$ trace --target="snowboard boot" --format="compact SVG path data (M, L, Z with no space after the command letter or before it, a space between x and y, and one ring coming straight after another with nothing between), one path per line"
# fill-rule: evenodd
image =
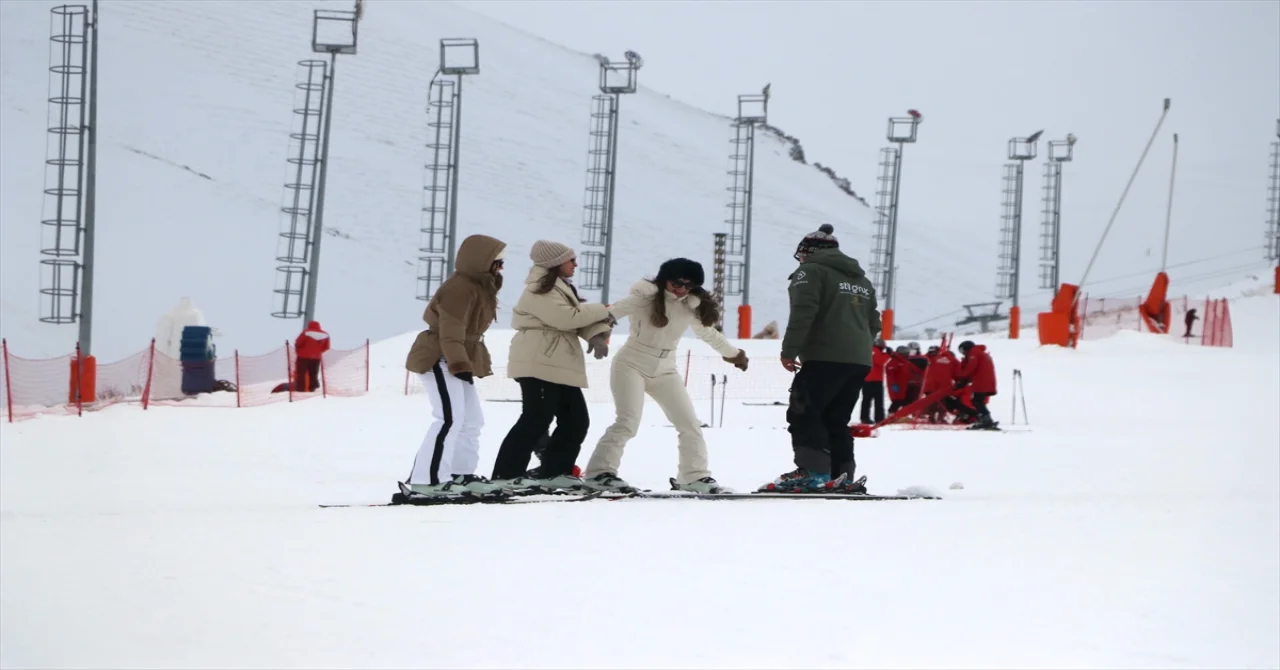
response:
M672 478L670 482L673 491L682 491L703 494L721 494L732 493L732 490L722 486L713 478L709 476L691 482L679 483L676 479Z
M591 490L621 493L636 493L638 489L613 473L608 472L604 472L582 481L584 487Z
M820 491L827 484L831 481L830 475L823 473L813 473L801 467L780 476L771 482L760 487L757 491L764 493L799 493Z

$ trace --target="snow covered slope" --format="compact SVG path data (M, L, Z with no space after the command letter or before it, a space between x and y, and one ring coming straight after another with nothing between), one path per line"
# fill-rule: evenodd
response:
M159 316L187 295L224 334L219 347L263 352L296 333L301 323L274 319L272 289L297 61L318 57L309 50L313 8L349 8L349 2L156 3L121 1L102 5L96 354L106 362L146 346ZM416 328L423 304L413 299L424 173L427 84L437 66L440 37L475 36L481 44L482 73L466 79L459 235L484 231L510 242L513 276L523 278L528 248L539 237L579 243L590 109L599 73L596 61L443 2L374 2L365 8L358 55L339 57L318 314L341 348ZM644 89L622 101L614 287L625 287L673 255L688 255L711 267L712 233L726 230L729 136L728 117L696 109ZM3 255L3 335L25 356L62 355L74 344L76 328L37 325L38 246L47 105L49 0L0 3L0 146L0 245ZM757 323L785 318L785 277L795 265L790 256L801 236L829 220L849 253L870 265L872 211L813 167L793 162L782 139L761 132L757 164L754 298ZM989 290L988 248L970 265L964 252L926 243L902 253L955 278L946 288L927 283L903 285L898 298L923 314L953 308L973 269L971 292ZM874 184L853 184L858 193L871 197ZM515 301L514 285L501 296L507 307Z
M873 491L933 490L945 500L883 503L803 501L629 501L499 507L318 509L320 503L383 501L406 474L425 427L426 398L402 395L403 338L374 345L373 393L363 398L318 400L239 410L120 406L77 417L45 417L0 427L0 667L670 667L898 668L903 667L1131 668L1276 667L1280 664L1280 496L1279 353L1280 296L1257 296L1233 304L1239 347L1227 350L1180 346L1160 337L1126 332L1067 351L1023 341L990 340L1001 386L991 408L1009 433L890 430L857 443L858 462ZM716 478L738 489L753 488L791 466L782 408L744 406L730 396L724 428L705 428ZM675 433L651 404L623 463L623 476L645 487L662 487L676 464ZM481 470L485 475L519 406L492 401L482 437ZM731 391L776 371L777 341L748 341L753 363L746 374L729 370ZM1022 369L1032 425L1011 425L1009 374ZM611 405L596 402L581 464L613 417ZM770 602L799 598L804 616ZM499 365L507 352L500 332L491 343ZM710 349L688 341L696 356Z

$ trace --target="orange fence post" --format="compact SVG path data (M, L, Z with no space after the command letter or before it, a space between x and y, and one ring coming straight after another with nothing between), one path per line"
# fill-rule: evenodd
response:
M1018 339L1020 332L1020 307L1016 306L1012 306L1010 309L1009 334L1009 339Z
M738 306L738 315L739 319L738 326L738 339L751 339L751 325L752 313L751 306L746 304Z
M881 311L881 319L882 327L880 337L887 341L893 339L894 325L894 310L890 309L886 309Z

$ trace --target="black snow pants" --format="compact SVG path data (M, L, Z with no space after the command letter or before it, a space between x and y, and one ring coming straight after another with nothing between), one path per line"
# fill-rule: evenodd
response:
M854 406L862 390L863 381L870 370L870 366L857 364L817 361L805 361L793 380L787 416L796 466L815 473L830 473L833 478L845 473L852 479L855 469L853 438L849 428Z
M549 476L571 473L589 429L589 414L581 388L549 382L534 378L518 378L522 393L522 414L502 442L493 470L493 479L508 479L524 475L540 439L545 438L553 419L556 427L540 456L542 473Z
M864 381L862 387L860 420L864 424L870 424L882 422L885 417L885 398L883 381ZM874 406L874 422L872 420Z

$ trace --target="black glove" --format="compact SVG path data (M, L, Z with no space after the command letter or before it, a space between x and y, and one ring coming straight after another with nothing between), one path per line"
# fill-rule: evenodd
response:
M453 375L458 379L470 384L474 384L473 373L469 372L463 372Z

